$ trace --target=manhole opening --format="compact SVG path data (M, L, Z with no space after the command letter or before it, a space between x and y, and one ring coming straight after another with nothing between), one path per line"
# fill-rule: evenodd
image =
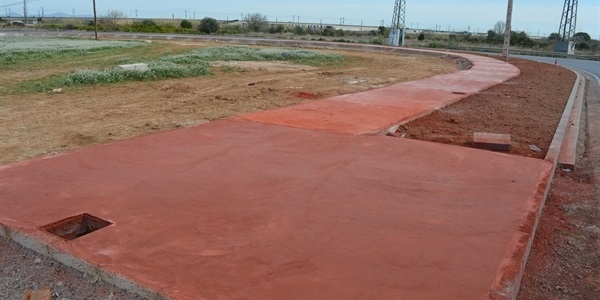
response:
M112 223L97 217L96 217L86 213L74 216L40 227L41 230L43 230L67 240L72 240L91 233L113 224Z

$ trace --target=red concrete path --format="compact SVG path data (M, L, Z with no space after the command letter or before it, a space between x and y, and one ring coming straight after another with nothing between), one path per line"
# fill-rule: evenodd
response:
M543 194L539 185L552 167L549 162L459 147L386 137L339 135L242 121L230 120L100 146L69 154L0 168L0 223L109 271L114 272L161 293L179 299L482 299L505 273L528 222L528 217ZM70 242L42 233L37 227L84 212L112 221L114 225Z
M239 118L269 124L274 124L309 129L356 135L385 133L390 127L408 122L433 111L451 104L470 95L498 84L519 75L520 71L515 67L504 62L486 57L465 54L461 56L469 59L473 65L471 69L450 74L442 75L411 82L402 83L379 89L334 97L300 105L246 115Z
M464 148L392 138L350 135L376 134L517 75L516 67L492 59L466 55L475 64L470 70L397 85L380 90L340 96L307 104L105 145L55 157L0 168L0 234L85 270L122 277L121 286L133 281L148 290L179 299L224 299L239 298L262 299L477 299L491 297L511 298L516 291L520 268L553 165L549 162ZM39 227L83 212L115 222L109 227L69 242L40 231Z

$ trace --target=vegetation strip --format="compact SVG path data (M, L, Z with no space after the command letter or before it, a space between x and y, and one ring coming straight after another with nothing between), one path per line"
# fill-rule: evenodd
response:
M134 81L143 81L204 76L213 74L208 62L215 61L280 61L315 66L333 66L341 64L344 60L344 56L316 51L277 48L273 49L253 48L237 46L222 46L216 47L203 48L182 54L174 54L153 59L137 58L132 57L119 59L118 64L138 63L142 62L148 64L150 70L144 71L118 69L116 64L112 68L98 69L86 69L73 71L67 75L52 75L42 79L24 83L33 86L37 92L53 89L58 85L63 86L74 86L106 84ZM88 54L93 51L108 49L137 47L148 43L140 42L102 41L68 38L10 37L0 37L0 68L21 64L25 61L35 60L40 61L49 58Z

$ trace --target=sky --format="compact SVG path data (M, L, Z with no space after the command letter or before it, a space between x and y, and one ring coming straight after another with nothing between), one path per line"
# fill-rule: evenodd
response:
M289 2L277 1L253 0L200 1L196 0L161 1L157 0L95 0L99 16L111 10L119 10L130 17L145 18L186 18L186 9L188 19L210 17L221 20L241 18L242 14L258 12L268 16L269 21L293 22L291 21L331 24L347 24L378 26L383 22L385 26L390 26L395 0L374 0L366 1L344 0L306 0ZM506 19L507 0L466 1L462 0L449 1L445 0L406 0L406 27L418 29L430 29L441 28L445 30L479 32L487 32L498 21ZM514 0L513 19L513 31L523 31L532 36L546 36L558 30L565 0ZM92 14L92 0L29 0L28 7L29 14L37 15L43 8L45 15L60 12L79 15ZM576 31L588 32L594 39L600 39L600 0L579 0L578 17ZM0 0L0 16L5 15L7 8L2 6L10 5L11 11L22 13L23 9L22 0Z

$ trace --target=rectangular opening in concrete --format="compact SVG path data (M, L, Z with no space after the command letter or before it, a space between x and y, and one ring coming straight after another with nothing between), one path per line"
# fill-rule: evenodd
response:
M113 223L85 213L79 215L73 216L38 228L67 240L73 240L75 239L111 225Z

